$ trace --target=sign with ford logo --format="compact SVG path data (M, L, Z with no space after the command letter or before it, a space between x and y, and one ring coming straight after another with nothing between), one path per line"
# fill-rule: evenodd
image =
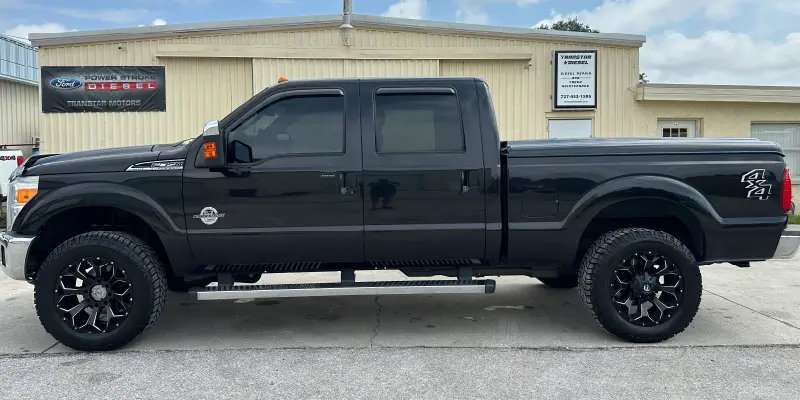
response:
M87 67L41 67L41 81L48 83L42 86L42 113L107 112L133 112L166 111L165 67L161 66L140 66L124 67L91 66Z
M84 84L80 79L68 77L61 77L53 79L49 82L51 87L58 89L75 89L80 87Z

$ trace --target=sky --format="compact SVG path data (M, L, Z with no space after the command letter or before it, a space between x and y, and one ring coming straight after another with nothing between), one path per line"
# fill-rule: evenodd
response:
M651 82L765 85L800 85L800 5L800 0L353 0L353 13L417 19L522 27L528 28L572 16L602 32L647 35L647 41L641 50L640 68ZM342 0L77 0L70 2L54 0L0 0L0 32L23 38L32 32L55 32L195 22L342 13Z

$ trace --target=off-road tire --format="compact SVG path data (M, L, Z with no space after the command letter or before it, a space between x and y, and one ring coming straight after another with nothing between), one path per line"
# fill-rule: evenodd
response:
M561 275L557 277L553 278L543 278L541 277L537 279L547 286L551 288L560 289L571 289L577 287L579 283L578 275L567 274L569 275Z
M167 295L167 285L164 269L152 248L139 238L128 233L108 231L94 231L78 235L67 240L50 253L42 265L35 282L34 299L37 314L41 323L47 332L64 345L79 351L106 351L119 349L153 327L159 317L165 304ZM64 322L56 305L54 290L63 269L78 258L102 256L112 260L123 269L125 273L131 280L132 299L130 312L125 320L113 330L107 333L78 333Z
M699 308L702 291L702 283L700 271L694 255L680 240L665 232L640 228L625 228L606 233L594 242L582 259L579 276L579 291L584 302L595 321L610 333L630 342L643 343L654 343L666 340L684 331L691 323ZM684 286L683 301L678 311L667 321L660 325L645 327L634 325L619 315L612 302L609 285L614 269L625 258L638 251L657 251L667 256L677 265L681 272Z

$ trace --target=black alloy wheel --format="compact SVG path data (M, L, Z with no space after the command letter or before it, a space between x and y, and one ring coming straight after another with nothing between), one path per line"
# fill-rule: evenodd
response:
M100 257L90 257L77 260L65 267L60 274L55 296L56 306L62 313L62 319L70 328L80 333L106 333L112 331L125 321L130 311L133 299L132 294L132 285L121 266L108 259Z
M652 343L666 340L685 330L691 323L698 311L702 292L702 281L699 267L694 255L683 242L666 232L642 228L625 228L609 232L597 239L587 251L581 263L579 279L579 292L592 316L607 331L627 341L641 343Z
M667 257L657 252L650 251L636 252L617 266L612 277L612 301L619 314L626 320L631 323L642 326L654 326L664 323L669 320L680 307L683 296L683 284L680 269Z
M68 239L53 250L41 265L34 283L34 300L37 314L45 330L64 345L79 351L105 351L117 349L132 341L153 326L162 312L166 299L167 289L166 274L155 251L141 239L129 233L110 231L93 231L80 234Z

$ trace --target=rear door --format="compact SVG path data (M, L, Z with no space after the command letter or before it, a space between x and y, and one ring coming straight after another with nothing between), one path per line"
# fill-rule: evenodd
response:
M358 192L358 174L361 170L361 138L358 111L358 81L350 81L310 87L279 86L284 90L269 93L250 110L222 128L227 135L228 149L234 148L233 141L239 141L252 148L252 162L245 162L233 154L227 154L226 167L212 170L187 166L184 175L184 205L190 244L199 263L205 265L254 264L296 262L363 262L363 220L362 201Z
M484 167L480 134L465 135L465 119L477 124L474 82L466 80L423 80L393 84L392 80L366 80L361 82L364 217L365 229L364 235L365 257L367 261L399 261L485 259L486 225L484 183L480 174Z

